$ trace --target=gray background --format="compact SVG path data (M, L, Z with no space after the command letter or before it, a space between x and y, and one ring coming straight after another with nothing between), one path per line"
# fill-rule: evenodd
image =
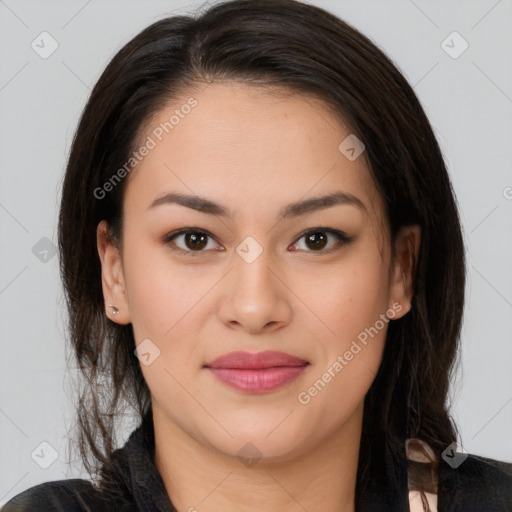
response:
M44 481L83 476L76 461L68 465L67 437L74 411L69 386L73 373L66 372L65 315L58 269L58 257L51 252L56 235L59 193L66 157L77 121L91 88L114 53L145 26L167 15L195 10L202 2L181 1L75 0L58 1L0 0L0 222L1 244L0 277L0 378L0 505L22 490ZM512 462L512 345L510 336L512 317L512 0L446 1L395 0L391 1L310 1L337 14L362 31L390 55L414 87L434 127L445 156L459 202L468 252L468 284L461 365L452 389L453 415L459 425L464 451ZM58 43L57 50L45 60L30 47L33 41L42 47L40 34L46 30ZM47 442L57 451L56 459L47 470L39 466L51 461L52 450L40 442ZM449 35L456 30L470 46L458 58L452 58L463 49L463 39ZM129 422L123 431L124 439L134 426ZM51 48L49 39L45 39L45 51Z

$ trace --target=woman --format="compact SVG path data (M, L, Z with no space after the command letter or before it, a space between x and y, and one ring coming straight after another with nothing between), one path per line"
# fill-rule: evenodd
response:
M59 227L62 276L68 300L70 337L85 381L77 404L81 455L94 483L79 479L45 483L19 494L3 510L320 511L352 512L425 510L512 511L512 465L456 452L456 429L445 407L450 375L457 354L464 300L465 266L463 239L456 203L443 158L426 115L408 83L387 57L363 35L326 11L294 0L237 0L212 6L199 17L174 16L152 24L121 49L98 80L84 111L72 146L63 187ZM115 430L127 405L137 410L141 423L123 448L115 450Z

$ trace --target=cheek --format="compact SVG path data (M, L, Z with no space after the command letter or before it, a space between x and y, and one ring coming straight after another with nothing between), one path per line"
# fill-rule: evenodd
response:
M297 295L305 298L304 302L311 309L338 340L357 336L358 333L374 324L388 308L389 294L386 270L380 259L374 258L364 259L354 253L354 257L341 261L339 265L334 265L321 269L309 278L305 279L302 286Z
M332 331L328 336L318 336L316 352L318 358L314 370L298 392L297 400L310 414L305 421L311 423L311 428L333 430L346 421L362 402L373 382L380 366L389 322L385 315L387 309L386 294L378 283L379 275L366 272L361 276L352 273L352 278L348 277L328 290L321 302L316 303L322 313L322 318ZM311 412L330 410L330 415L323 415L320 419ZM334 410L332 404L337 404Z
M198 315L205 306L201 300L212 285L211 279L194 276L192 265L187 270L172 264L164 249L141 244L132 244L125 258L125 282L128 298L130 315L136 344L146 343L144 353L150 352L150 360L148 365L141 357L141 370L152 395L161 402L180 404L184 407L187 402L187 397L178 383L187 381L187 390L192 393L198 393L195 382L189 382L191 368L195 366L190 357L192 353L197 353L197 345L200 339Z
M199 303L212 285L212 277L198 275L198 267L193 265L187 266L173 264L165 249L148 243L131 244L127 246L125 261L125 282L127 293L131 320L134 330L136 340L152 336L162 342L181 330L189 322L190 314Z
M327 334L317 336L318 366L308 385L313 385L316 389L311 389L312 395L321 391L322 396L317 403L328 403L330 399L335 401L342 397L344 405L339 412L350 410L362 399L371 385L380 365L389 321L386 316L389 294L386 270L378 252L370 257L363 258L360 254L372 254L369 250L344 260L336 270L333 266L323 275L318 273L314 287L307 287L305 283L302 293L307 297L312 309L321 321L321 331ZM323 392L324 386L329 389Z

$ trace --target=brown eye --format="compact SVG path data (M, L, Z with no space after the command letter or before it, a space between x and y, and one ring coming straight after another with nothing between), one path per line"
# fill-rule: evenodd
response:
M307 246L313 249L323 249L327 243L327 237L324 233L320 232L316 232L306 236L306 242Z
M297 248L299 245L298 241L304 239L305 249L298 247L300 250L304 250L307 252L323 252L327 253L337 248L337 246L342 246L350 242L353 238L348 237L346 234L340 231L326 228L317 228L317 229L306 232L292 246ZM335 239L335 242L333 243L325 250L329 243L329 235Z
M185 234L184 242L187 247L194 250L198 249L199 250L204 248L207 244L207 237L204 233L198 232L193 232Z
M202 230L187 228L168 234L163 240L164 244L169 245L171 249L185 255L198 256L209 249L224 250L215 241L212 235ZM292 244L293 251L300 250L307 252L329 253L354 240L341 231L328 228L316 228L303 234L298 240L305 240L305 248L296 247L300 245L298 241ZM181 244L176 243L183 236ZM212 246L208 247L208 243L211 239ZM335 240L330 243L330 238Z
M206 232L193 229L184 229L177 232L172 233L163 238L163 242L171 247L171 249L187 255L195 255L205 251L208 246L208 243L211 239L212 246L208 248L214 249L218 247L216 243L214 243L212 236ZM176 242L180 240L180 245Z

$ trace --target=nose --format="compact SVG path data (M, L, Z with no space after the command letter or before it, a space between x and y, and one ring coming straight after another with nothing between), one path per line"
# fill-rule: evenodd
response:
M223 281L223 292L218 313L221 319L228 327L253 333L271 332L283 327L289 323L292 315L292 310L289 300L291 293L285 284L286 280L282 269L274 263L268 252L263 251L255 260L245 259L237 253L234 254L232 269Z

